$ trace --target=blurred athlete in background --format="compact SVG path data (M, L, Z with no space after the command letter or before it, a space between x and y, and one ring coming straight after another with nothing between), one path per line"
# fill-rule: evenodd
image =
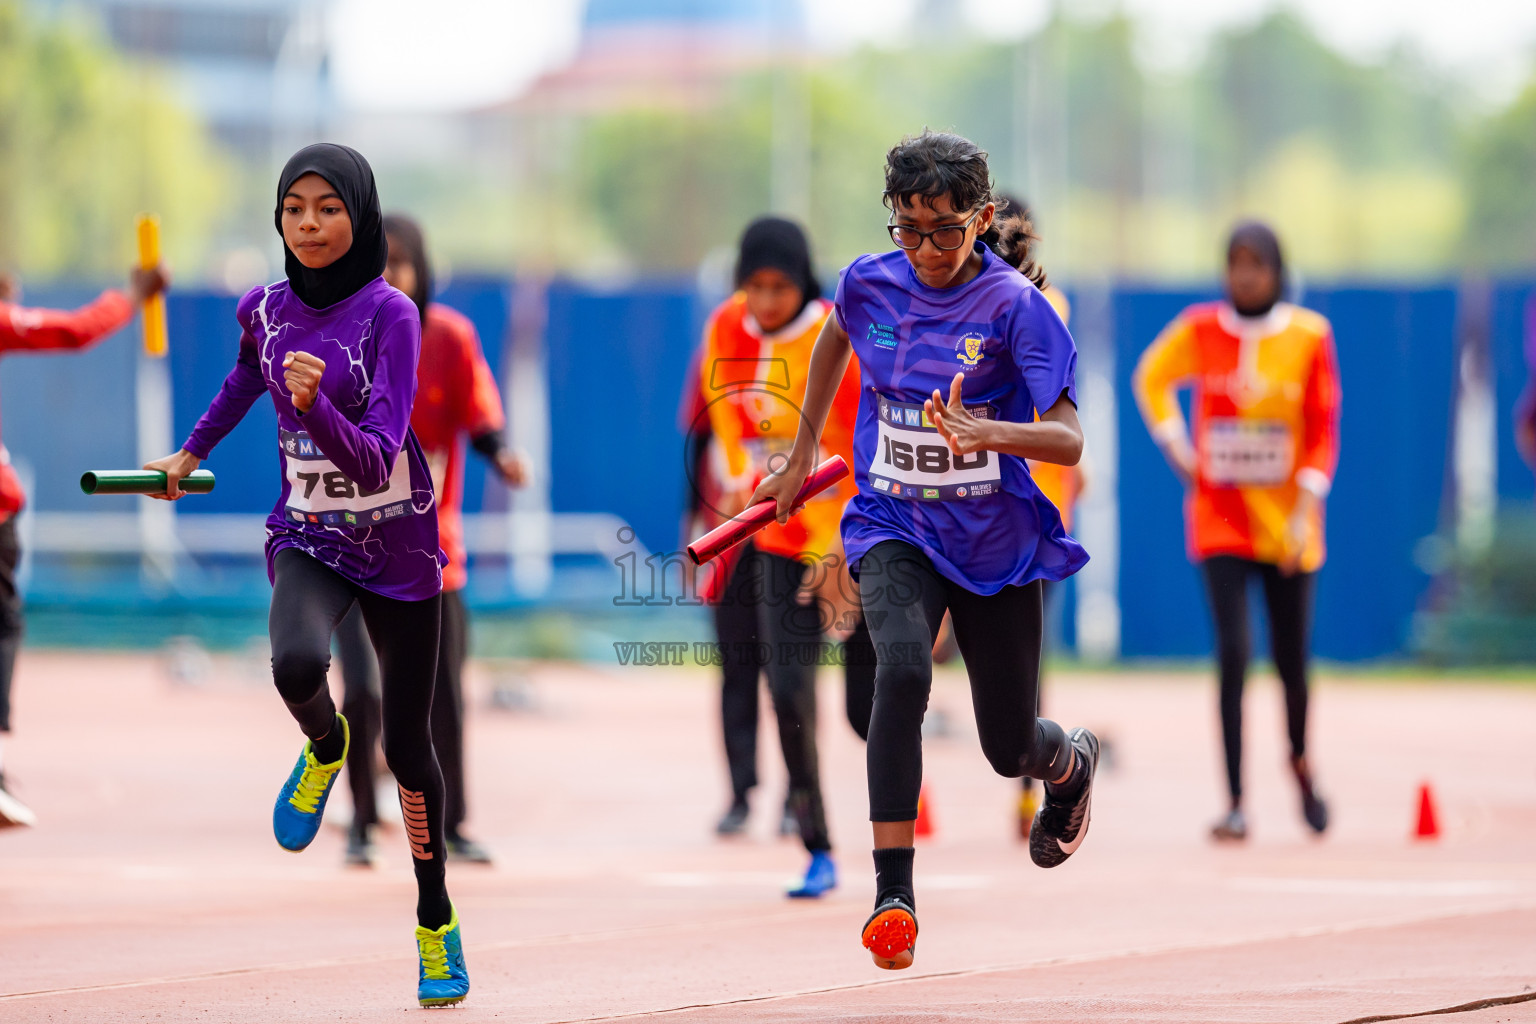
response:
M1248 833L1242 802L1242 697L1250 651L1248 585L1253 578L1261 582L1269 615L1272 656L1284 690L1293 774L1300 792L1303 817L1314 833L1324 832L1329 821L1327 805L1316 792L1306 746L1310 633L1316 575L1324 560L1324 507L1337 463L1340 390L1332 328L1322 315L1284 302L1284 262L1278 238L1267 225L1247 221L1233 230L1227 246L1226 300L1192 306L1176 318L1142 355L1133 380L1138 403L1151 433L1187 491L1186 516L1189 556L1201 566L1214 619L1220 682L1220 705L1230 808L1211 830L1217 840L1242 840ZM1176 394L1184 385L1192 389L1193 431L1185 422Z
M816 898L837 884L820 784L815 683L818 650L824 633L852 634L845 645L850 720L862 736L869 720L862 695L871 693L874 662L867 629L847 595L838 525L843 506L855 489L850 479L807 505L786 524L771 524L738 549L728 575L716 575L716 619L723 657L722 715L733 802L717 828L722 835L741 832L748 814L747 796L756 781L759 674L766 671L789 778L789 810L811 859L804 880L789 895ZM801 229L790 221L766 216L748 226L741 240L735 277L738 291L713 312L706 327L698 381L712 436L710 476L720 495L719 515L733 515L745 508L754 487L785 459L802 421L798 405L813 345L830 309L813 274L809 246ZM850 370L839 386L819 458L840 454L852 463L851 439L859 392L857 370ZM770 653L765 666L758 657L759 646Z
M463 742L464 722L463 673L468 651L468 615L462 592L467 583L467 561L462 518L464 441L486 460L507 487L522 487L529 475L525 461L503 445L505 417L498 387L486 362L476 330L463 314L431 300L434 279L419 226L408 217L388 214L383 220L389 250L384 279L411 298L421 315L422 339L411 425L425 453L434 484L440 544L449 561L443 570L442 627L430 727L446 789L444 838L450 859L490 864L490 852L463 833L467 810ZM345 687L343 711L353 730L346 770L355 810L344 859L350 864L370 867L377 859L371 831L378 822L375 773L379 712L379 671L359 610L354 608L335 631Z
M13 278L0 274L0 352L83 350L127 324L145 300L163 290L169 281L163 265L150 270L131 269L127 291L107 290L91 303L73 311L66 311L21 307L19 286ZM11 692L14 669L24 627L22 601L16 585L16 570L21 556L15 517L25 503L25 495L7 451L0 446L0 827L34 825L36 815L8 789L5 776L4 739L11 731Z

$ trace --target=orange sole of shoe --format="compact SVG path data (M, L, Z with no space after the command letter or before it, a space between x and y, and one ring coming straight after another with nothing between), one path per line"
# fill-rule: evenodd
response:
M912 915L903 909L893 908L878 915L866 925L862 937L863 945L870 951L876 966L889 970L899 970L909 967L913 961L913 949L917 932L917 924Z

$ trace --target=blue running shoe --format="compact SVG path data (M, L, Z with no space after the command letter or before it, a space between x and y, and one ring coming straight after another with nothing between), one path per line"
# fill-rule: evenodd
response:
M464 1000L469 990L469 981L463 953L459 920L455 907L450 922L437 930L418 926L415 933L420 963L418 994L419 1004L424 1007L451 1006Z
M836 867L829 851L817 851L813 853L804 878L799 887L789 890L786 895L790 898L801 899L818 899L837 885Z
M337 718L342 726L344 746L341 757L334 763L322 764L313 756L313 744L308 740L293 770L280 792L273 811L273 828L278 844L285 849L295 852L302 851L311 843L319 829L328 796L345 762L350 742L349 727L345 718L338 713Z

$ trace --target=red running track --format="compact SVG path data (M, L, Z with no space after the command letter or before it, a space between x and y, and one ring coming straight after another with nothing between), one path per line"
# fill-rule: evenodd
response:
M1249 693L1250 844L1214 848L1203 831L1221 804L1212 688L1202 675L1068 674L1051 683L1046 705L1058 719L1112 736L1117 766L1100 778L1091 837L1071 863L1049 873L1033 867L1012 832L1013 783L992 776L977 748L962 680L944 674L932 701L951 728L927 742L926 767L939 833L918 852L921 929L916 967L897 975L875 970L856 938L872 899L861 746L841 718L840 681L824 672L820 733L842 888L822 903L788 903L779 893L804 860L796 844L770 836L783 771L764 716L763 774L752 839L720 843L709 829L725 801L714 688L706 670L528 667L538 709L516 714L476 708L471 736L473 830L501 855L494 869L453 865L449 884L461 911L474 990L454 1021L974 1021L1339 1022L1472 1006L1443 1022L1536 1021L1536 1000L1484 1006L1486 1000L1536 996L1536 688L1525 685L1324 680L1315 699L1314 761L1337 823L1325 841L1306 837L1283 766L1278 688L1259 677ZM269 834L270 804L299 747L298 734L256 664L221 659L208 686L175 688L149 656L27 653L18 673L18 733L6 748L6 774L42 819L37 829L0 831L0 1021L394 1022L414 1009L413 891L404 836L386 831L384 868L362 873L341 867L342 833L330 829L302 856L279 851ZM1435 783L1446 836L1432 845L1409 841L1419 781Z

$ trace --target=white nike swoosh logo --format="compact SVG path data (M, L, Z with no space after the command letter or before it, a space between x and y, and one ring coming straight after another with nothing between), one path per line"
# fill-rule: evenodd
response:
M1058 845L1063 853L1070 855L1074 853L1084 840L1091 818L1091 793L1090 793L1088 805L1085 809L1082 825L1076 838L1071 843L1064 843L1057 839Z

